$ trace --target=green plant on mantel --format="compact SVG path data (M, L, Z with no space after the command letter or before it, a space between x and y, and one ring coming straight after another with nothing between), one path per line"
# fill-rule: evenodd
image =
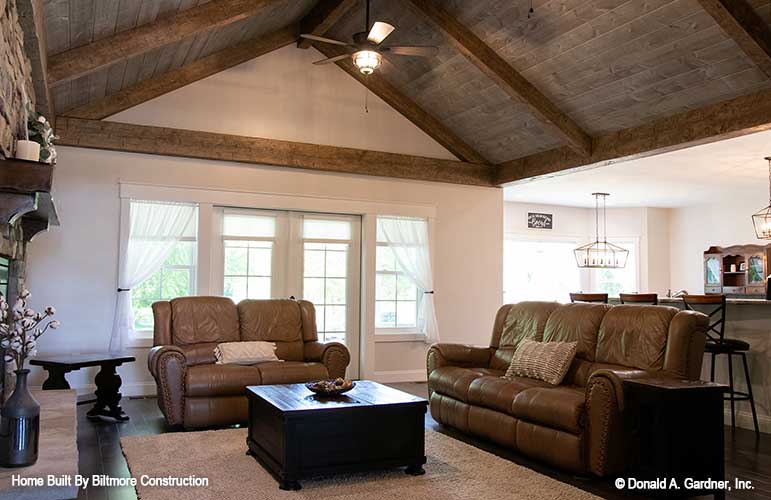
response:
M57 155L54 143L58 138L54 133L52 126L44 116L33 109L29 106L27 123L28 135L29 140L39 143L41 147L40 152L40 161L52 164L56 163Z

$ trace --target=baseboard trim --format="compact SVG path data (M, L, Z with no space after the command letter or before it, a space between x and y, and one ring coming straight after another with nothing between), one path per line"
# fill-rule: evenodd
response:
M745 429L754 431L754 425L751 410L736 410L736 426ZM757 419L760 432L771 434L771 416L761 414L757 414ZM724 411L724 425L731 426L731 417L730 406L727 405Z
M155 382L137 382L133 383L126 383L121 386L120 391L123 397L155 396L157 391ZM87 384L83 385L72 385L71 389L75 390L78 396L93 396L96 389L95 384ZM42 390L42 386L30 386L30 389Z
M425 382L427 378L426 370L422 369L418 369L416 370L405 370L383 371L375 371L373 375L373 380L377 382L384 383L415 382Z

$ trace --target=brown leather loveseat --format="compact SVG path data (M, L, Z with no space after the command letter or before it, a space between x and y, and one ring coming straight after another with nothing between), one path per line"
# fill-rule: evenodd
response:
M482 347L454 344L435 344L428 351L428 373L431 415L439 422L514 449L531 457L579 474L589 473L604 476L620 473L625 467L625 427L623 379L655 376L695 380L699 378L704 348L707 316L670 307L575 303L524 302L501 307L496 317L490 347ZM519 342L526 338L541 341L578 341L577 354L562 384L558 386L530 378L502 379Z
M350 358L347 348L339 343L318 343L314 306L310 302L289 300L245 300L236 305L227 297L186 297L153 303L154 322L154 347L148 355L148 367L157 384L159 405L169 425L181 425L188 428L245 423L247 418L246 386L257 385L299 383L317 379L343 377ZM276 355L281 361L246 366L215 364L214 349L219 342L270 341L276 344Z

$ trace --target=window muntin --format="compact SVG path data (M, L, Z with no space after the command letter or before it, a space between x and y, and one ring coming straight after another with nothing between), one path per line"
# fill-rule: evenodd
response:
M223 278L223 295L231 298L237 303L244 299L268 299L272 297L273 264L276 230L276 216L236 212L230 213L226 211L223 216L223 233L222 237L224 261Z
M376 264L375 324L376 329L385 331L383 333L392 332L415 331L419 324L420 305L424 294L404 272L399 266L392 250L386 243L378 241L377 245Z

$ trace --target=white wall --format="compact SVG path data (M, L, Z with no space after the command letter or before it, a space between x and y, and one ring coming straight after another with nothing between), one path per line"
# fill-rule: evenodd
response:
M640 292L654 292L662 295L666 293L669 287L669 209L655 208L608 208L607 213L607 229L609 237L624 238L635 238L638 242L639 256L638 260ZM536 238L575 239L582 242L588 242L594 238L595 226L595 209L575 207L504 202L504 232L512 235ZM527 212L553 213L553 230L527 229Z
M747 244L765 244L769 242L756 239L751 219L751 215L761 209L767 202L763 193L748 193L747 197L733 197L698 206L672 209L671 214L669 240L669 251L671 258L670 284L673 289L686 289L692 293L703 293L703 252L711 246L725 246ZM765 186L759 186L761 192Z
M434 233L435 297L442 340L452 342L486 342L502 293L502 190L338 174L314 173L290 169L61 147L54 182L61 226L39 235L30 246L28 282L36 306L54 304L63 327L41 339L40 354L96 352L107 350L115 303L119 212L119 181L129 182L403 203L435 205L437 214ZM115 120L137 123L242 134L448 158L453 156L376 97L369 95L369 114L363 111L364 88L335 67L315 67L310 64L319 54L288 47L119 114ZM362 362L382 380L414 380L425 378L425 344L413 342L374 343L374 355ZM124 380L123 394L146 394L156 390L145 364L147 348L133 350L138 362L119 368ZM82 371L67 375L73 386L88 391L95 371ZM34 372L32 384L42 383L42 373Z
M449 159L456 159L453 155L334 65L314 66L311 62L326 58L314 49L302 50L290 45L115 115L110 120L137 124L161 126L356 148ZM369 113L364 113L365 97L368 102Z

